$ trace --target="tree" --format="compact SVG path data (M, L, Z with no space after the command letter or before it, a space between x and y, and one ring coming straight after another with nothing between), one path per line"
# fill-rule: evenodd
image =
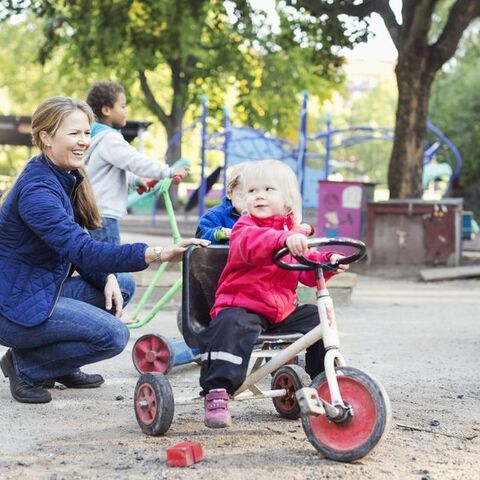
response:
M321 102L331 97L333 92L343 84L343 77L340 70L344 60L338 51L338 47L350 47L362 38L353 39L345 37L340 21L319 21L314 25L310 16L300 15L295 10L278 6L276 13L278 17L278 26L266 29L269 20L263 12L256 11L253 16L254 34L251 51L253 55L248 81L240 81L237 108L240 113L242 123L256 128L261 127L277 135L296 142L298 138L298 118L302 91L307 90Z
M438 76L432 88L430 120L437 126L455 143L462 156L462 168L460 172L459 180L455 185L457 195L464 197L464 205L467 210L474 210L478 218L480 214L480 91L478 87L478 74L480 67L480 43L477 29L464 43L453 63Z
M395 124L395 139L389 164L388 181L391 198L421 197L421 181L423 165L423 151L431 86L436 74L453 55L464 32L474 19L480 15L480 2L476 0L458 0L448 3L449 9L447 18L438 36L432 39L432 25L436 27L438 16L438 7L445 8L446 3L438 0L403 0L401 20L397 19L388 0L342 0L338 1L312 0L293 0L293 4L302 11L307 11L317 18L329 17L333 19L343 14L357 20L356 31L368 28L368 18L374 13L380 14L398 52L396 75L398 90L398 100ZM345 25L345 35L351 26Z

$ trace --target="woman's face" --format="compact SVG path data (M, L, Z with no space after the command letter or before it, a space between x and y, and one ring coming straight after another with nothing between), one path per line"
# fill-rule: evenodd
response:
M40 132L40 136L44 146L44 152L51 161L59 167L66 171L74 170L84 165L85 152L90 144L90 133L91 129L88 118L81 110L76 110L64 118L53 136L45 132Z

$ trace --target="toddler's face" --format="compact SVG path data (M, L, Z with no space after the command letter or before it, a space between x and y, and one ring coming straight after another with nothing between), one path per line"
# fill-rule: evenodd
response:
M245 193L242 187L240 186L236 186L229 194L228 196L237 212L241 213L246 207L245 198Z
M246 195L246 205L249 213L259 218L267 218L276 215L283 215L287 212L284 197L277 182L260 179L249 179L249 180L245 187Z

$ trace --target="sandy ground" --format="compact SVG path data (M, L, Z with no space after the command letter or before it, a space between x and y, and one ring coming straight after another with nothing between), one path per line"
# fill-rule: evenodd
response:
M132 338L125 352L114 359L87 367L85 371L102 373L106 379L105 385L95 390L52 389L53 400L50 404L33 406L12 401L6 379L0 379L0 479L209 479L354 479L480 479L480 371L478 367L480 348L480 279L424 284L411 279L381 277L376 271L376 276L361 274L350 306L337 307L336 311L341 335L342 350L348 364L369 372L382 382L391 399L393 414L392 430L378 450L361 461L345 464L323 459L307 440L300 422L281 419L276 413L270 400L237 402L232 405L234 425L227 430L210 430L203 426L201 404L177 406L172 427L164 437L146 437L136 423L133 406L133 394L138 375L131 361L131 349L136 338L147 333L160 333L172 337L178 335L175 322L175 304L160 314L148 325L132 332ZM188 440L201 442L205 452L204 461L189 468L167 468L166 449L175 443ZM175 368L168 376L176 396L195 394L198 390L198 366L191 364Z

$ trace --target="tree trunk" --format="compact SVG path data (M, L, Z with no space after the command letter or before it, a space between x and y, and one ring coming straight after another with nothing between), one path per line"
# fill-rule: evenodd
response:
M427 58L419 52L413 52L409 56L399 57L396 70L397 82L399 94L396 114L395 133L395 139L389 164L388 179L388 184L390 192L390 198L420 198L422 194L422 183L424 148L430 89L435 74L428 67Z
M166 129L167 133L168 142L176 136L176 134L182 130L183 116L183 112L177 112L173 110L170 117L170 121ZM181 133L178 133L178 135L171 145L168 148L166 155L166 161L170 166L182 157L182 138ZM178 187L172 184L170 191L170 195L175 211L178 207Z
M166 161L170 166L182 157L182 140L181 133L183 121L183 111L180 109L174 109L169 117L170 121L166 128L167 132L168 142L170 142L175 136L176 138L171 145L169 145L166 156Z
M182 129L183 119L187 98L188 80L183 78L177 62L172 62L171 66L172 70L172 86L173 90L172 107L169 116L158 103L148 83L145 71L139 71L139 80L148 106L161 122L166 130L168 144ZM181 158L182 150L182 139L180 132L178 137L173 141L171 146L167 149L166 158L167 165L171 165ZM170 196L175 210L178 206L178 190L177 186L173 185L170 189ZM159 206L163 208L163 201L159 198Z

